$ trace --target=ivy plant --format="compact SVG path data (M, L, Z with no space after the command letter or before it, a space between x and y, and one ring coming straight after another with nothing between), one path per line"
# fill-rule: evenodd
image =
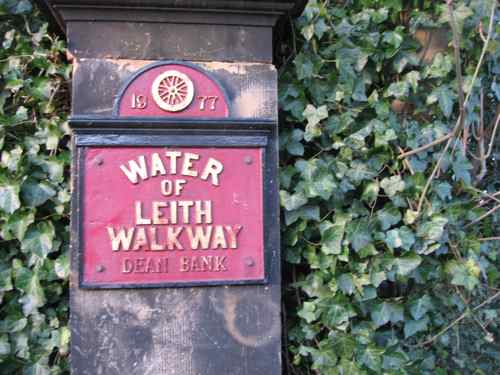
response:
M285 268L285 363L289 374L484 374L497 372L500 367L500 315L499 262L500 181L498 171L499 74L499 14L496 3L488 0L446 1L359 0L347 1L310 0L300 18L292 24L291 56L280 70L281 142L281 201L283 218L282 241L287 264Z
M291 374L493 374L500 366L498 316L500 312L499 263L500 182L498 172L499 83L498 9L492 0L446 1L361 0L357 1L310 0L302 16L291 27L291 56L280 69L281 139L281 201L283 209L282 241L285 258L285 369ZM67 287L68 275L69 156L67 123L70 69L64 57L65 43L47 31L48 27L29 1L0 0L0 149L0 368L4 374L55 374L67 372L69 335Z
M58 374L66 371L69 345L67 280L69 272L68 249L68 219L70 194L68 181L69 169L68 129L66 119L69 110L68 99L68 81L70 77L70 68L65 59L65 42L47 32L49 27L29 1L0 0L0 250L0 373L5 374Z

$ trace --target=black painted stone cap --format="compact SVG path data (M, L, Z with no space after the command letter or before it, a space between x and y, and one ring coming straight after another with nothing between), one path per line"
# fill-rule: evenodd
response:
M147 0L143 1L137 0L35 0L40 9L48 16L54 28L61 33L65 32L67 22L76 21L89 21L96 20L105 21L107 16L109 21L125 21L135 20L141 22L168 22L169 18L175 17L180 13L190 13L198 15L191 20L193 24L198 20L207 23L215 22L219 23L246 22L250 25L254 22L258 27L265 23L274 22L283 15L298 16L304 8L307 0L221 0ZM241 17L228 17L228 15L235 15ZM218 13L219 17L212 17Z

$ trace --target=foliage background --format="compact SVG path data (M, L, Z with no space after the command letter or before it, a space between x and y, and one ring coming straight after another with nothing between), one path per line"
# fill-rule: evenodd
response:
M494 131L499 111L499 14L491 0L450 1L451 10L445 2L388 0L326 1L310 0L302 16L294 24L289 43L291 50L280 71L281 135L281 200L283 208L283 247L287 263L285 269L285 368L291 374L494 374L500 367L499 286L498 233L500 193L498 132ZM59 374L68 371L68 271L69 156L67 123L70 67L65 60L65 43L47 31L47 25L28 0L0 0L0 249L0 370L7 374ZM407 151L421 150L401 158Z
M498 82L499 65L499 14L496 3L486 0L454 1L412 1L388 0L330 1L310 0L302 16L295 23L295 34L290 42L294 53L281 72L280 102L284 118L281 135L281 200L284 212L283 241L289 278L285 297L288 327L286 360L289 374L476 374L497 373L500 367L499 236L500 181L498 171L499 146L493 130L498 124L500 89ZM415 148L419 152L400 157Z
M67 368L69 334L68 321L68 262L69 166L68 129L65 120L69 113L68 96L68 82L71 70L65 59L65 43L47 32L47 24L28 1L0 0L0 149L0 331L0 373L5 374L60 374Z

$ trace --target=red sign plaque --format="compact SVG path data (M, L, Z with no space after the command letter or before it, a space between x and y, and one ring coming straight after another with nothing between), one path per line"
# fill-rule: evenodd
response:
M99 147L87 147L83 155L83 188L81 248L81 286L86 287L150 287L168 285L223 284L265 281L264 262L262 148L122 147L109 148Z

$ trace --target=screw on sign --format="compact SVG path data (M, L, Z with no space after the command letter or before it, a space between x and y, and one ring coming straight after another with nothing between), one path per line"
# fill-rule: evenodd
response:
M159 75L154 81L152 87L152 92L153 98L158 106L163 109L170 112L178 112L183 110L192 102L194 95L194 87L192 82L188 76L180 72L173 70L169 70Z

